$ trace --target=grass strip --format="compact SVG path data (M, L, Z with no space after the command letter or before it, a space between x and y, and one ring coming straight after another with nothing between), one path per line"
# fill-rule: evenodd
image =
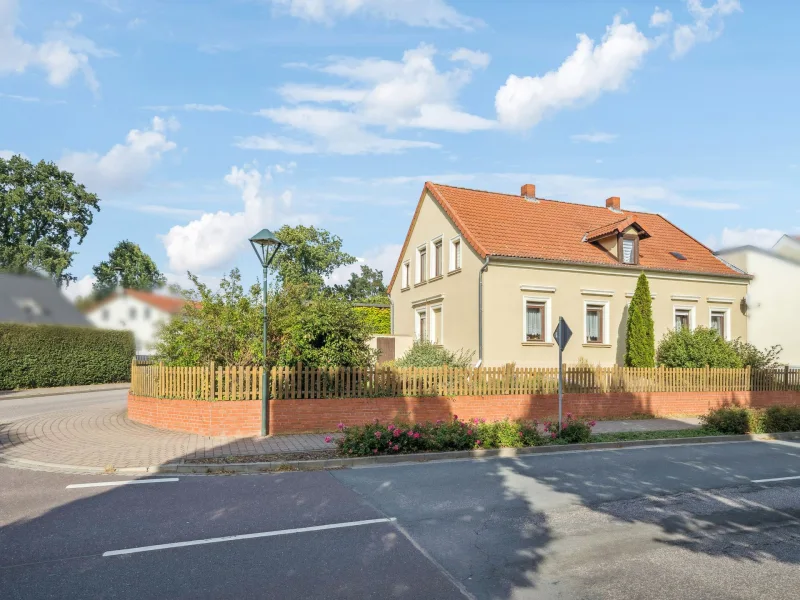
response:
M593 434L590 442L607 442L630 441L661 439L671 439L722 435L718 432L713 430L700 428L690 428L688 429L649 431L619 432L597 434Z

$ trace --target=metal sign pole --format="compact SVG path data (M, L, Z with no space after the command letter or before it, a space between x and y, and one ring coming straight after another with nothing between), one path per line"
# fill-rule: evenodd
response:
M563 394L563 368L562 355L563 351L561 342L559 345L558 363L559 373L558 402L558 427L559 433L562 429L562 416ZM559 327L562 327L563 317L559 317Z

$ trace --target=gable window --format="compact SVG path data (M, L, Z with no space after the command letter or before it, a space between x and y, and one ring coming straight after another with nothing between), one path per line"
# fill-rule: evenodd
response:
M433 254L431 268L431 274L432 278L438 277L442 275L442 264L443 254L442 241L441 238L433 242Z
M718 332L718 333L723 339L728 340L729 338L729 331L728 310L711 310L710 315L710 328Z
M401 285L402 289L408 288L410 284L410 265L408 261L407 261L402 264L401 271Z
M450 242L450 250L449 271L455 271L461 269L461 237L455 237Z
M427 250L426 246L422 246L417 249L417 262L416 279L416 283L424 283L427 279L426 267L427 265Z
M624 235L620 241L620 259L623 264L638 264L638 237L633 235Z
M545 317L546 307L545 303L528 301L526 304L525 321L525 337L526 341L545 341Z
M590 343L601 344L605 343L604 336L604 305L586 305L586 343Z
M684 329L693 329L692 308L674 308L674 327L676 331L680 331Z

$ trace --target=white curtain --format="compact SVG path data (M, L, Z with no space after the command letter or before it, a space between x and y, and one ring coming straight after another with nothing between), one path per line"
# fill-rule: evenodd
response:
M593 310L586 313L587 341L600 341L599 322L599 313Z
M536 339L540 340L543 339L542 332L542 308L537 306L528 306L526 313L526 334L529 339Z

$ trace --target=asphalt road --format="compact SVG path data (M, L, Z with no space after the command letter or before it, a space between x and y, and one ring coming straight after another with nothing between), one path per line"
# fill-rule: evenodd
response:
M67 410L99 409L104 410L123 410L126 406L128 390L121 390L96 391L48 396L43 396L8 399L0 397L0 422L6 422L31 417L43 413Z
M643 598L719 599L744 598L795 599L800 585L800 443L753 442L530 456L520 459L470 460L321 472L264 475L179 477L175 482L67 489L66 485L121 480L117 477L64 475L0 468L0 589L4 598L458 598ZM788 477L799 479L757 483L753 480ZM221 537L251 534L249 538L218 541Z

